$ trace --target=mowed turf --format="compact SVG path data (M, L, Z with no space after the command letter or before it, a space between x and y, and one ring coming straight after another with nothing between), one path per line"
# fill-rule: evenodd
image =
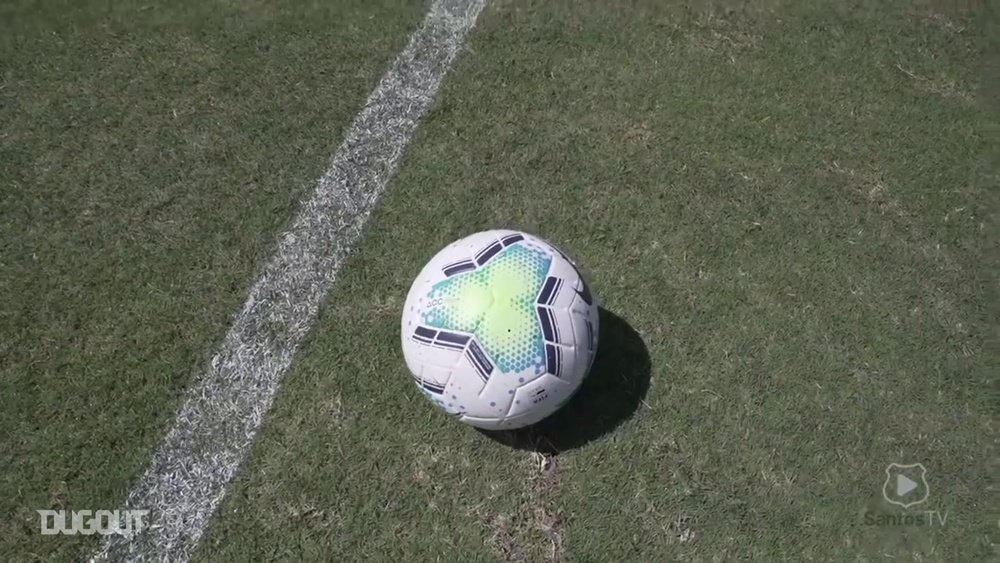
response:
M578 561L757 560L981 560L991 556L997 518L988 491L991 436L990 371L998 362L984 345L995 321L995 181L988 163L986 131L997 124L981 97L988 30L982 6L871 2L638 3L510 1L490 5L411 149L282 389L253 453L202 545L201 560L574 560ZM428 403L407 376L399 348L398 321L408 285L426 260L454 238L499 225L530 230L562 246L583 265L605 307L602 347L584 405L559 423L564 450L554 457L511 448L445 417ZM947 517L944 526L875 526L866 521L903 512L881 500L885 468L891 462L925 464L931 498L913 511L934 510Z
M115 509L146 464L178 405L180 394L213 353L299 198L323 171L345 128L426 10L425 2L150 2L47 1L0 4L0 438L0 560L77 560L97 546L96 537L40 536L37 509Z

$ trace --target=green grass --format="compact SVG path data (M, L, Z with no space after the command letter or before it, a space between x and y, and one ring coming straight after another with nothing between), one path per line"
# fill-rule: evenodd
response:
M118 507L129 484L145 466L192 375L213 352L297 201L324 169L344 129L427 7L421 2L299 2L293 7L261 2L3 2L0 11L0 369L0 553L25 559L78 558L95 545L91 538L40 537L36 508L98 509Z
M990 58L991 14L980 4L889 2L587 2L510 0L491 3L452 72L280 392L253 452L203 542L201 560L728 560L985 560L995 555L997 513L989 495L995 421L996 241L997 178L988 135L998 130L984 70ZM33 535L34 514L66 480L74 508L114 506L144 462L191 371L210 354L297 196L322 167L343 126L423 8L329 8L312 18L260 4L189 16L149 36L172 11L149 16L147 32L103 30L73 37L93 51L67 53L40 22L30 58L4 33L0 153L3 206L0 326L5 333L0 423L12 431L1 443L0 509L7 525L0 550L43 556L80 554L80 542ZM398 343L398 315L411 280L438 248L469 232L502 226L530 230L560 245L582 264L607 311L595 376L558 428L571 436L556 457L515 449L450 420L428 404L406 375ZM918 461L927 466L931 497L921 508L949 514L944 527L866 526L865 515L899 513L880 498L886 464ZM118 41L152 45L162 68L100 63ZM270 16L309 40L278 42ZM352 96L343 96L312 68L328 66ZM180 130L164 107L194 107ZM184 51L203 52L203 65L180 64ZM88 65L118 74L65 73ZM297 97L288 87L307 79ZM235 44L250 50L224 57ZM272 100L289 95L281 112Z
M622 8L600 3L512 2L491 7L470 43L472 52L459 63L324 313L313 340L288 378L252 458L205 543L203 560L322 555L337 559L432 559L460 552L464 559L549 559L553 552L578 561L695 559L954 559L984 557L995 522L983 501L990 409L982 389L988 382L985 254L988 186L982 122L989 117L975 99L980 31L973 16L868 4L850 12L825 5L759 4L741 10L695 3ZM649 390L634 416L611 433L555 457L554 467L539 473L533 455L509 449L434 412L404 375L395 332L401 299L422 262L456 236L500 225L525 228L565 246L587 269L606 307L629 323L644 342L653 370ZM865 511L892 512L879 497L887 463L924 461L934 495L925 507L949 513L946 528L880 528L863 525Z

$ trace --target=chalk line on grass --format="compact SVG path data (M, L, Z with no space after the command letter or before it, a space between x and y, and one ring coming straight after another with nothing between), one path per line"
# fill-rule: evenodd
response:
M127 497L126 508L150 510L149 528L134 537L108 536L91 560L189 560L252 442L299 344L304 340L352 245L358 240L367 217L399 165L403 152L483 7L486 0L435 0L421 25L371 95L349 128L329 167L301 208L288 230L279 237L276 252L267 263L217 353L188 394L146 471Z

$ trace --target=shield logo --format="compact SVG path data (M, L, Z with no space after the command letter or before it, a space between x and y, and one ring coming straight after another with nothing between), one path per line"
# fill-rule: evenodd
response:
M898 505L906 508L926 501L929 496L929 487L925 478L926 470L922 463L906 464L891 463L885 470L886 476L882 491L884 497L889 503Z

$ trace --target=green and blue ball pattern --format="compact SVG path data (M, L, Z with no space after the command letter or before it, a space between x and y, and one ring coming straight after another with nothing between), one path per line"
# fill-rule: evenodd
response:
M536 312L536 299L546 279L552 260L546 252L522 244L515 244L504 249L479 269L457 274L434 285L425 300L432 305L423 314L423 322L430 327L473 334L502 373L514 373L531 370L538 375L545 370L545 343Z

